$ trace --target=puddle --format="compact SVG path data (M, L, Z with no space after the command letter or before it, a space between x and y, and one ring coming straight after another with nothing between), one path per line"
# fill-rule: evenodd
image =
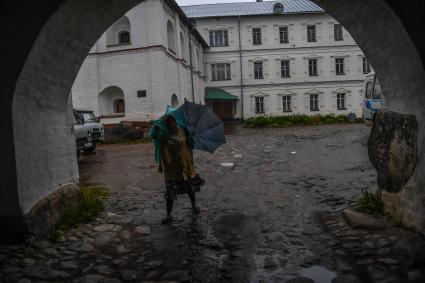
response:
M315 283L331 283L332 279L336 277L338 275L334 272L330 271L325 268L321 266L316 265L309 268L304 269L300 274L302 276L307 277L313 279Z

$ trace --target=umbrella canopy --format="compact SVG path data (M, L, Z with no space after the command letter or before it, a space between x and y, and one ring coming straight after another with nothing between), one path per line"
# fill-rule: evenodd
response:
M177 115L183 116L185 120L185 125L191 136L194 142L194 148L197 149L213 153L217 148L226 142L224 134L224 123L211 109L203 105L197 104L187 101L183 105L175 111Z

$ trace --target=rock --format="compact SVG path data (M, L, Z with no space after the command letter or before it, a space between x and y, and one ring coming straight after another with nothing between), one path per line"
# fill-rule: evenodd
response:
M113 270L108 266L104 265L100 265L93 268L93 270L94 270L98 273L99 273L103 275L109 275L113 273Z
M25 267L23 270L23 274L28 277L37 279L46 280L61 280L70 278L70 275L66 272L53 269L49 266L33 265L31 266Z
M117 225L111 224L101 224L101 225L94 227L93 230L97 232L105 232L116 231L117 229Z
M375 115L374 122L370 134L368 142L368 149L369 157L378 174L378 185L380 189L390 192L398 192L401 188L409 179L412 175L416 166L418 158L417 140L417 122L414 115L401 114L389 111L381 111Z
M382 238L380 239L379 239L377 243L380 248L381 246L381 248L389 245L390 243L390 241L388 239Z
M345 209L343 213L344 218L349 225L353 228L372 230L385 230L387 227L387 222L382 219L379 219L367 214L355 211L350 209Z
M91 244L84 242L80 243L76 243L70 246L70 249L76 252L88 253L93 251L94 249L94 248Z
M411 268L425 267L425 239L421 236L416 235L399 240L393 247L395 257L402 265L406 267Z
M408 272L408 279L415 282L425 282L425 275L424 271L419 270L416 270Z
M398 263L399 262L391 258L381 258L377 261L384 263L384 264L393 265L397 265Z
M157 267L163 264L163 261L162 261L156 260L158 261L150 261L144 264L144 265L148 267L153 268Z
M383 248L378 250L378 255L380 255L380 256L389 254L391 252L391 248Z
M2 268L2 272L5 274L9 274L19 272L21 269L19 267L9 266L5 266Z
M299 276L301 277L297 277L286 281L286 283L314 283L316 282L312 279L305 277Z
M365 259L360 259L356 261L356 264L361 265L368 265L374 262L373 261L371 258L363 258Z
M64 261L60 263L59 268L67 270L67 269L71 270L73 269L77 269L78 267L78 266L75 262L71 261Z
M30 258L24 258L21 263L22 263L22 265L26 266L30 265L34 265L36 262L34 259Z
M189 279L188 276L187 272L183 271L171 271L173 272L169 272L162 276L161 279L171 280L175 280L180 282L184 282L188 280Z
M264 259L263 267L266 269L275 269L277 267L277 263L275 261L272 257L269 256Z
M151 234L151 228L149 226L143 225L144 226L139 226L134 229L134 231L136 234L143 235L147 235Z
M336 277L330 282L333 283L362 283L360 279L357 277L353 275L349 274L344 274L346 275L341 275L337 277Z
M40 249L44 249L50 247L51 247L52 243L51 245L51 242L47 241L40 241L36 243L33 246Z
M123 270L121 271L121 275L123 279L123 280L128 281L136 280L137 278L137 271L131 270Z
M30 282L32 281L27 278L23 278L19 280L18 279L17 283L32 283Z
M158 272L155 270L153 270L147 273L149 274L146 275L146 279L151 279L156 276Z
M94 239L94 245L97 247L101 247L106 245L110 243L110 242L114 236L114 234L110 233L105 233L98 236Z
M113 263L113 264L121 268L125 268L127 266L127 262L125 260L121 259L117 259L111 262Z
M59 254L58 253L56 249L52 248L46 248L41 250L43 251L42 252L47 255L51 256L55 256Z
M130 250L125 247L125 246L121 244L117 246L116 250L117 254L124 254L130 252Z
M363 246L368 249L373 249L375 248L375 244L374 243L370 241L365 241L367 242L364 242Z

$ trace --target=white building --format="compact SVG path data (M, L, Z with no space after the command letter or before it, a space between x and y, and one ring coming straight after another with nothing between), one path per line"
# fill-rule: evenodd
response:
M150 119L163 113L166 104L179 104L184 98L192 100L190 65L192 59L193 94L195 102L208 104L223 118L246 118L258 115L326 114L347 114L352 112L360 116L362 99L361 87L365 73L370 72L370 65L350 35L338 22L309 0L292 0L186 6L181 9L171 0L147 0L129 12L112 26L99 40L84 63L72 90L75 108L92 108L97 115L108 117L121 115L118 120ZM189 56L189 30L192 26L187 17L195 23L195 28L191 34L192 56Z
M103 123L116 123L124 120L137 121L150 120L163 114L166 105L179 105L185 99L199 103L204 103L203 96L205 85L203 55L203 48L208 47L206 43L180 8L173 0L146 0L128 12L111 26L98 40L83 63L72 88L72 96L74 108L93 110L97 116L101 117Z

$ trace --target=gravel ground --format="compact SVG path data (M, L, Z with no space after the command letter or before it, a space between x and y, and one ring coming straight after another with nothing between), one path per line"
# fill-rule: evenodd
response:
M407 270L395 258L393 248L399 241L415 234L392 226L383 231L353 230L346 224L341 215L342 210L361 196L363 189L376 190L376 173L368 159L366 143L370 128L361 124L297 127L282 129L246 129L236 125L227 125L227 143L212 154L195 151L195 163L206 184L197 196L202 211L199 216L192 216L188 197L180 195L175 204L173 224L161 226L160 221L165 214L164 189L163 179L153 161L153 144L119 145L101 146L92 154L83 155L80 162L81 183L103 185L111 191L106 203L106 211L93 222L67 232L64 241L54 243L42 241L30 245L0 246L1 282L119 282L123 281L244 282L331 282L413 282L421 276L419 271ZM232 167L221 166L226 163L233 163Z

